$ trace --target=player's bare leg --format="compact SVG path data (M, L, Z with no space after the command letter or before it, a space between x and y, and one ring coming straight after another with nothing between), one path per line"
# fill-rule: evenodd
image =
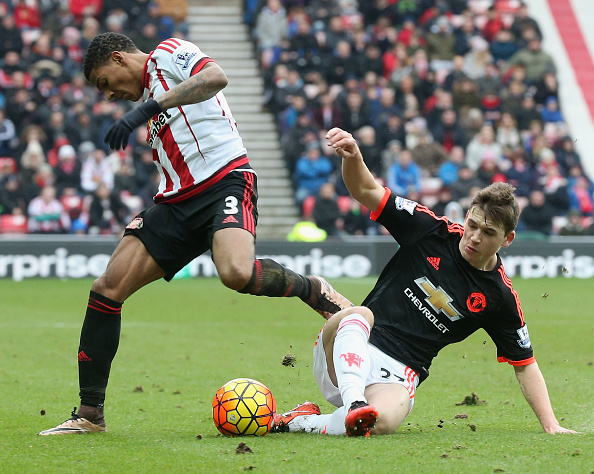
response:
M241 228L225 228L214 233L212 249L213 259L221 280L225 286L240 292L259 296L280 297L298 296L307 304L327 319L334 314L344 308L353 306L351 302L335 290L325 279L315 276L306 277L291 270L270 259L255 259L255 239L251 233Z
M79 362L79 379L81 403L77 412L73 411L70 419L51 429L43 431L39 435L90 433L105 431L105 425L103 405L112 360L115 356L119 342L122 304L128 297L140 288L151 282L164 276L165 272L158 266L139 239L133 236L124 236L113 254L103 275L93 282L81 335L78 358Z
M365 394L369 404L376 408L378 413L378 418L374 428L371 429L371 435L391 434L401 425L408 415L410 407L410 396L408 391L403 385L397 384L374 384L366 387Z

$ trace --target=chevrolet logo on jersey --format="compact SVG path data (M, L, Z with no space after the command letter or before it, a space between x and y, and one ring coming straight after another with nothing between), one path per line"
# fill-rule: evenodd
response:
M452 321L456 321L463 317L451 303L454 300L440 287L435 287L426 277L422 277L414 280L418 286L427 296L425 300L437 313L442 312Z

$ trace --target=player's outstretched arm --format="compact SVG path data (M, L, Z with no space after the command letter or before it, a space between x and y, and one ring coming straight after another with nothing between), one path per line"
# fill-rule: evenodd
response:
M228 79L222 68L214 62L209 62L197 73L161 95L156 99L163 110L175 107L201 102L209 99L213 97L228 84Z
M535 413L545 432L550 433L576 433L576 431L562 428L554 415L544 378L536 362L533 363L525 366L514 366L515 372L523 394L525 398Z
M384 189L375 179L367 167L356 141L351 134L339 128L333 128L325 135L329 146L333 147L337 154L342 157L342 172L345 183L352 197L358 201L364 206L373 211L377 209L384 195Z

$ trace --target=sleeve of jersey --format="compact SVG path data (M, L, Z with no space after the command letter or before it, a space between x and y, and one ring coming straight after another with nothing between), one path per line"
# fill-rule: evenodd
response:
M195 45L187 41L174 38L170 38L160 43L153 53L152 58L156 61L157 67L165 74L170 75L180 83L198 72L209 62L215 62L211 58L207 56Z
M513 294L508 295L507 301L500 312L500 316L496 317L490 325L484 328L497 346L497 359L501 364L506 362L514 366L519 366L528 365L535 362L527 325L525 324L517 295L512 289Z
M448 220L444 217L438 217L430 210L425 206L397 195L386 186L383 198L377 209L370 214L371 219L383 225L398 242L399 244L404 246L413 244L421 238L431 232L442 227L444 232L449 232L448 227Z

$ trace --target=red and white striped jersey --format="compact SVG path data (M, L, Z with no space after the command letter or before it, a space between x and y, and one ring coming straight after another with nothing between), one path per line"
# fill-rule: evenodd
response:
M201 102L168 109L154 117L148 123L148 142L153 150L153 158L161 177L158 191L154 198L155 203L181 201L200 193L221 179L229 172L238 167L246 165L249 161L235 122L223 93L219 91L214 97ZM150 54L145 65L143 80L145 91L144 99L155 98L196 74L209 62L214 62L195 45L180 39L171 38L162 42Z

